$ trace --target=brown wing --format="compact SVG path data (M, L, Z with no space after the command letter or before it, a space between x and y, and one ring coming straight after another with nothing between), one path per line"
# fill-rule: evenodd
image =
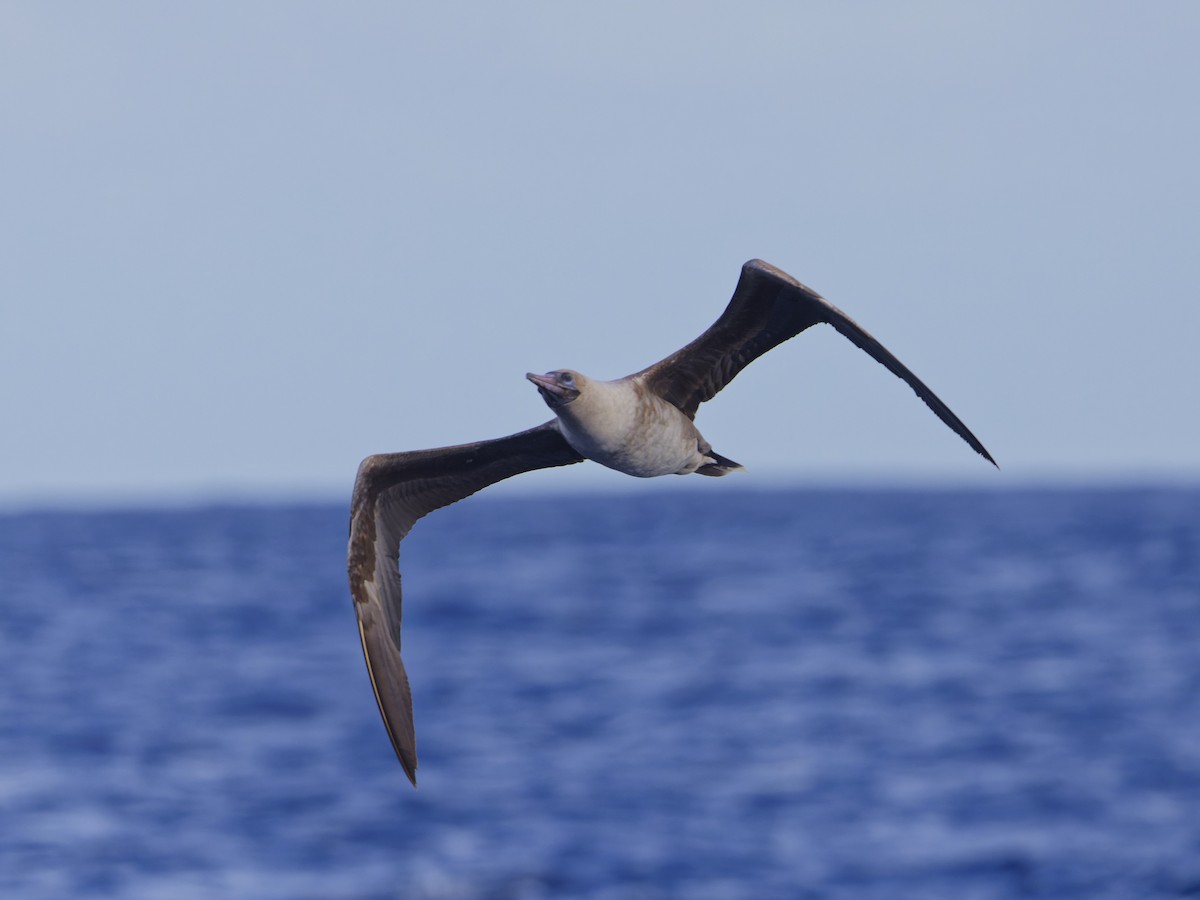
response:
M755 358L817 323L827 323L908 384L946 425L995 466L995 460L962 421L920 380L873 337L839 309L783 271L760 260L751 260L744 265L733 297L722 315L706 332L678 352L630 377L641 380L646 386L693 418L700 404L712 398Z
M536 428L499 439L438 449L370 456L360 464L353 493L348 554L348 574L367 668L378 705L396 753L409 779L415 784L416 757L411 694L400 652L401 584L398 565L399 545L416 521L428 513L462 499L498 481L531 470L580 462L584 458L569 446L552 420Z

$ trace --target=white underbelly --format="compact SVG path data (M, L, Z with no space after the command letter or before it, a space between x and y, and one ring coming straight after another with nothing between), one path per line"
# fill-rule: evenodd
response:
M597 437L560 419L560 428L568 443L578 452L589 459L613 469L637 477L649 477L693 471L702 462L697 447L697 435L689 420L681 415L678 421L656 421L652 429L628 430L621 433Z

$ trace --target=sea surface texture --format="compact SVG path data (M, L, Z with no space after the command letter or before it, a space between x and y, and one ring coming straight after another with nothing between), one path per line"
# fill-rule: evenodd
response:
M703 485L622 496L532 499L482 496L424 519L404 543L405 655L415 694L421 787L413 791L395 760L371 695L344 576L345 507L212 508L166 512L12 513L0 517L0 890L2 898L487 898L722 898L954 898L1175 898L1200 896L1200 491L1188 489L973 491L702 491Z

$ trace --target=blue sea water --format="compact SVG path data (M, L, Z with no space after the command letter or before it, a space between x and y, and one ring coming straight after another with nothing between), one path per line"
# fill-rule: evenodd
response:
M405 656L414 689L421 768L414 792L394 758L370 693L344 577L345 507L281 506L146 512L29 512L0 518L0 896L18 898L734 898L1172 898L1200 896L1200 490L1132 490L706 492L697 489L612 497L476 498L423 520L404 544Z

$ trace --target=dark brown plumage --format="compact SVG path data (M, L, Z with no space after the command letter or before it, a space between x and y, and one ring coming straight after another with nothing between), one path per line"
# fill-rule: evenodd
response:
M960 419L921 381L872 336L838 308L783 271L761 260L751 260L743 266L741 276L729 305L717 321L697 339L665 359L632 376L693 418L700 404L711 399L748 364L772 348L816 324L827 323L909 385L945 424L992 464L996 462Z
M462 499L491 484L526 471L581 462L584 458L569 446L551 422L504 438L438 449L366 457L359 467L352 500L348 571L367 668L378 705L396 753L408 777L415 783L416 758L410 686L400 653L401 585L398 564L399 544L419 518L436 509Z
M588 458L638 476L694 471L721 476L739 466L716 453L690 423L700 404L712 398L758 356L815 324L826 322L907 383L943 422L993 465L988 451L938 397L884 347L837 308L781 270L757 259L744 264L734 296L720 318L699 338L657 364L616 382L594 382L566 369L558 373L562 386L548 376L531 376L557 417L535 428L503 438L439 449L370 456L360 464L353 494L348 562L349 580L371 683L392 744L406 774L414 784L417 765L410 688L400 653L401 587L398 565L399 544L419 518L511 476L536 469L573 464ZM684 441L681 457L671 441Z

